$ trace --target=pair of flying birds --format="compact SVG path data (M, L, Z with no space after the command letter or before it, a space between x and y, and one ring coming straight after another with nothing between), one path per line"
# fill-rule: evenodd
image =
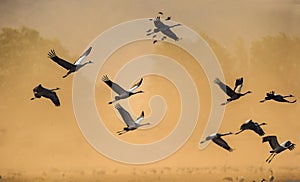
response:
M56 63L68 71L63 77L64 78L68 76L70 74L77 71L84 66L88 64L92 63L92 61L84 62L86 63L81 64L84 59L89 55L92 49L92 47L89 47L82 55L78 60L73 63L71 63L57 56L54 50L51 50L48 54L48 58L49 58ZM59 90L59 88L51 89L47 89L40 84L33 89L34 97L30 99L33 100L35 100L34 99L43 97L47 98L51 100L55 106L60 106L60 102L58 97L56 93L53 91L58 90Z
M252 91L248 91L244 93L241 93L241 92L243 85L243 77L236 79L234 89L231 89L228 85L224 84L221 80L217 78L214 82L218 85L225 94L229 97L226 102L225 102L220 105L225 105L246 95L250 93L252 93ZM292 94L284 96L279 94L275 94L275 93L276 92L272 91L268 93L267 93L265 99L260 101L262 103L269 100L273 100L278 102L295 103L296 101L297 100L289 101L284 98L293 97L294 97ZM237 92L236 90L237 88Z

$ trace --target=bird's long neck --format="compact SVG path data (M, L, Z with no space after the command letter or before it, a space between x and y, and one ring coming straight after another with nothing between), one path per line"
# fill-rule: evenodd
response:
M76 66L76 70L77 70L88 64L92 63L93 62L90 61L86 62L82 64L80 64Z
M93 62L89 61L87 62L86 62L82 64L81 63L81 67L82 67Z
M266 123L260 123L259 126L266 125Z
M246 95L252 92L250 91L248 91L240 95L242 96Z
M55 88L53 89L49 90L51 91L60 90L58 89L60 88Z
M174 27L182 25L180 24L176 24L171 26L168 28L173 28Z
M220 136L232 135L231 134L233 133L229 132L226 132L228 133L220 134Z
M136 92L130 92L130 95L134 95L139 93L143 93L143 91L138 91Z
M151 125L149 124L151 123L142 123L144 124L139 124L139 126Z

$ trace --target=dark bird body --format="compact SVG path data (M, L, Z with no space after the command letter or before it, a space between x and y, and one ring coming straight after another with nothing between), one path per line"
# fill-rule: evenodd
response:
M73 64L57 56L54 50L52 50L48 53L48 57L53 61L59 65L69 71L62 77L64 78L68 76L70 74L77 71L78 70L87 64L92 63L91 61L85 62L87 63L81 64L81 63L89 54L91 51L92 47L89 48L89 49L85 51L81 57Z
M273 100L279 102L294 103L296 102L296 100L292 101L289 101L284 98L293 97L295 96L291 95L283 96L279 94L275 94L275 93L276 92L272 91L268 93L267 93L265 98L264 99L264 100L259 101L262 103L269 100Z
M231 135L232 133L233 132L228 132L223 134L219 133L214 133L206 137L205 140L204 140L200 142L201 144L206 142L207 141L211 140L216 144L219 146L220 146L230 152L234 151L233 150L228 144L226 141L221 138L222 136Z
M60 106L60 102L58 97L56 93L53 91L58 90L59 90L59 88L51 89L44 88L40 83L38 86L33 89L34 95L34 97L30 99L33 100L34 100L34 99L43 97L47 98L51 100L55 106Z
M240 131L234 134L236 134L236 135L244 131L245 130L251 130L258 134L259 136L263 136L265 133L261 127L262 125L266 125L266 123L262 123L260 124L256 122L251 121L253 120L249 120L245 123L243 123L240 127Z

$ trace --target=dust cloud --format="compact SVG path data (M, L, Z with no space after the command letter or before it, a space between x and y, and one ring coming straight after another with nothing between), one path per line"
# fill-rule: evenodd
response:
M194 29L209 43L219 60L225 75L225 82L232 86L236 78L244 76L244 91L251 90L253 93L227 105L220 132L237 131L241 123L249 119L267 123L264 129L267 134L278 135L279 143L289 139L296 144L300 143L299 130L299 104L283 104L270 101L261 105L258 101L264 98L265 93L273 90L283 94L294 94L299 101L300 93L299 77L300 73L300 34L300 10L297 1L228 1L224 2L214 1L146 1L142 3L138 0L124 1L49 1L17 0L9 1L1 0L0 5L0 27L13 27L7 31L2 30L0 37L1 44L0 75L1 99L0 110L1 115L0 130L0 174L4 180L11 181L81 181L113 180L137 181L141 178L146 181L174 181L207 179L213 181L220 181L229 176L236 178L243 176L247 181L268 178L270 169L274 170L275 180L300 180L299 168L300 154L297 145L294 151L286 151L275 157L271 164L266 164L265 160L269 154L270 146L261 143L261 138L250 132L245 132L237 137L229 136L225 138L235 150L231 154L213 144L201 151L197 148L199 140L210 112L210 89L205 75L202 69L188 53L169 43L161 43L153 45L151 41L134 42L119 49L109 58L99 73L99 78L95 86L97 105L100 114L104 116L107 128L116 136L115 132L123 127L119 122L109 123L118 119L107 102L110 101L110 91L100 79L102 74L108 74L113 78L119 67L135 57L145 53L162 54L170 57L186 68L195 81L202 106L197 126L186 144L174 154L161 161L145 165L130 165L117 162L102 156L90 146L81 133L74 116L72 102L72 77L61 79L65 71L47 58L47 52L51 49L56 49L57 54L73 62L94 38L107 29L122 22L134 19L155 16L158 11L163 11L174 19ZM139 107L145 106L152 94L160 94L164 96L169 107L162 122L155 128L148 130L139 130L122 136L122 140L129 142L148 143L163 137L175 127L181 102L175 98L178 94L172 84L160 77L151 75L146 77L141 89L149 91L143 95L138 95L130 99L130 103L137 103L133 109L135 116L140 112ZM61 100L61 107L57 108L48 100L42 99L31 101L32 88L40 83L49 88L61 87L57 93ZM150 113L150 108L145 107L145 114ZM154 86L159 80L160 86ZM172 89L172 94L167 93Z

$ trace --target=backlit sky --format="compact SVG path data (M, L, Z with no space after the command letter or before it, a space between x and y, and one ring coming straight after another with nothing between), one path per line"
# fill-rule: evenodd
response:
M78 55L100 34L111 27L126 21L157 16L157 11L163 11L166 16L171 16L174 21L179 22L193 29L197 32L206 34L231 51L238 37L244 39L248 44L266 35L276 35L281 32L287 35L300 37L300 1L294 0L255 0L251 1L243 0L228 0L224 1L214 0L161 0L157 1L131 0L124 1L120 0L49 0L0 0L0 27L19 27L24 26L35 29L40 32L41 36L51 39L58 39L66 49L70 51L71 55ZM18 103L23 101L13 101L13 105L20 111L20 115L14 113L13 109L6 110L7 117L2 120L0 131L0 169L27 169L45 170L55 168L68 169L95 168L108 169L123 168L126 175L136 167L113 161L96 152L86 141L80 132L73 113L71 99L71 89L59 91L60 97L67 98L61 108L55 108L47 101L26 102L31 95L31 88L37 81L28 80L28 91L24 97L26 109L18 107ZM251 89L254 93L226 107L223 123L221 127L221 131L238 130L240 124L250 118L259 121L267 121L266 132L272 134L281 134L279 143L289 139L296 143L300 143L299 130L299 104L283 105L272 102L262 105L257 101L262 98L271 85L275 87L276 80L269 81L265 78L258 78L241 71L231 75L238 77L244 74L248 76L245 80L244 91ZM172 166L176 168L193 166L251 166L269 168L264 161L269 154L269 146L261 143L261 139L252 133L246 133L238 139L228 137L231 144L240 147L231 154L212 144L203 151L199 151L198 144L204 125L198 124L187 144L172 156L159 162L150 164L142 167L149 168ZM168 44L164 44L153 47L152 43L141 42L118 50L110 59L110 64L120 66L144 51L152 53L164 53L174 59L181 59L180 63L189 69L197 83L199 94L205 104L211 104L206 97L210 94L203 70L197 66L191 57ZM179 102L173 98L178 95L175 91L172 96L166 91L174 89L173 85L159 77L147 76L141 88L150 91L144 95L135 97L141 99L140 105L147 102L151 93L158 93L165 96L166 101L172 103L174 107L174 112L178 112ZM100 77L97 81L95 98L101 102L96 104L100 108L104 108L98 112L105 115L106 121L117 120L116 116L112 116L112 107L105 104L111 99L109 89L101 82ZM286 151L274 159L273 167L287 166L299 167L300 153L296 146L295 152ZM280 83L281 87L276 89L286 94L294 93L300 99L299 83L297 88ZM115 74L116 68L106 64L99 74ZM152 131L155 137L151 137L151 133L146 136L148 141L159 138L162 134L157 128ZM58 82L60 84L67 83L69 87L72 82L72 77L65 80L47 80L53 85ZM201 124L207 119L209 112L209 107L203 107L205 113L198 118ZM137 141L135 137L146 131L137 131L136 134L124 136L124 140ZM161 127L168 131L176 125L172 123L162 123ZM113 125L108 127L113 132L117 129L121 129L122 125ZM172 120L176 117L169 112L166 116L165 121ZM231 86L234 82L234 78L229 78L225 76ZM298 82L298 78L290 78L290 83ZM152 86L158 81L164 86L156 87ZM140 111L133 107L136 116ZM300 70L294 69L291 73L298 73ZM252 65L251 69L255 70L257 65ZM150 108L145 108L146 113L150 112ZM294 67L299 69L299 64Z

